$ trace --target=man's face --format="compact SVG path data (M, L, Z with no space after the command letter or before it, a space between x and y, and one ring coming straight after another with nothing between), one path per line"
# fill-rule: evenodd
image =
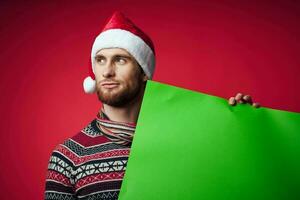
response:
M116 107L120 107L126 105L140 95L144 88L147 77L143 72L141 68L133 57L126 51L122 49L118 48L111 48L107 49L103 49L97 52L95 59L95 69L94 69L96 81L97 94L100 101L105 104Z

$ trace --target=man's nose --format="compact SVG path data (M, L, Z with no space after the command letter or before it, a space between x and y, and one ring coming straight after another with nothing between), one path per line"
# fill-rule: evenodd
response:
M108 78L106 77L111 77L115 75L115 69L113 64L110 60L109 63L108 61L104 68L103 75L102 73L103 77Z

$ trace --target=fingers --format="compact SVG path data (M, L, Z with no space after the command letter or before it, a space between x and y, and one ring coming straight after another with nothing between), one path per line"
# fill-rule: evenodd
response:
M258 103L254 103L251 96L249 95L245 95L241 93L237 93L235 97L230 97L228 101L229 105L234 106L238 103L247 103L251 105L256 108L259 108L260 106L260 104Z
M252 106L256 108L259 108L260 106L260 104L258 103L253 103Z
M250 104L254 104L253 103L252 99L250 95L244 95L242 99L243 100L248 103Z
M235 106L237 102L236 103L235 97L230 97L228 103L230 104L228 105Z
M235 97L234 97L237 102L240 103L244 103L243 98L244 95L241 93L237 93Z

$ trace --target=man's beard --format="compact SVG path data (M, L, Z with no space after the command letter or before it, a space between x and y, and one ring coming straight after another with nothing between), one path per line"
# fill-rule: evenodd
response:
M97 87L97 91L98 99L104 104L105 104L116 107L121 107L126 105L139 96L141 91L145 87L145 83L143 82L141 77L137 77L133 80L131 84L127 84L123 82L117 81L120 83L116 88L110 89L102 89L101 86ZM121 89L118 88L121 87Z

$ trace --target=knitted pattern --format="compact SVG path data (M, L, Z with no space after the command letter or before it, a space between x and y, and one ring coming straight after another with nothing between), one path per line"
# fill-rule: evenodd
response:
M57 146L52 153L49 162L46 181L45 195L45 199L58 200L73 200L77 199L88 200L117 200L127 163L132 139L135 128L135 124L131 123L121 123L109 120L107 116L101 110L100 114L77 134Z

